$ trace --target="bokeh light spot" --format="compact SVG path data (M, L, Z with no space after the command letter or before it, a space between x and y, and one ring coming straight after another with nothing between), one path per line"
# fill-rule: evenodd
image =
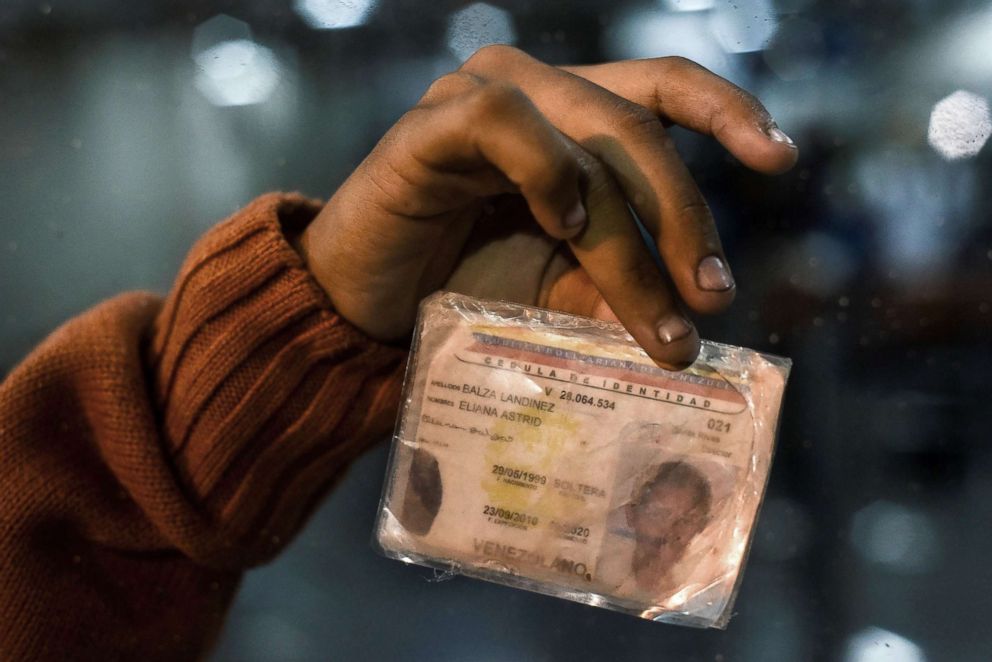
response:
M294 7L298 15L311 27L317 29L339 29L355 27L365 23L376 6L376 0L295 0Z
M605 35L605 45L609 55L617 59L680 56L690 59L723 76L741 83L736 63L730 59L717 42L709 27L709 12L688 12L674 13L653 9L638 9L624 11Z
M988 101L984 97L962 90L958 90L935 104L930 116L927 138L932 148L945 159L954 160L976 156L992 134L992 117Z
M280 82L282 67L276 55L269 49L253 41L251 30L247 23L223 14L219 14L199 25L194 31L190 55L198 68L193 82L198 91L212 104L218 106L242 106L260 103L269 98Z
M665 0L665 4L671 11L698 11L710 9L714 6L715 0Z
M199 69L194 80L195 87L213 104L219 106L240 106L261 103L269 97L279 83L280 67L275 54L270 50L246 38L230 41L224 41L194 56Z
M446 39L449 50L461 61L468 59L479 48L491 44L513 44L516 40L516 33L511 17L506 11L484 3L475 3L453 14L450 19Z
M729 53L740 53L760 51L765 48L775 33L777 25L777 17L770 0L719 0L710 16L710 27L723 49Z
M926 658L921 648L914 642L904 637L884 629L876 627L867 627L851 637L848 643L845 662L925 662Z
M198 55L223 42L252 39L252 34L249 25L243 21L224 14L218 14L200 24L194 29L191 50L191 55L195 60Z
M856 513L853 519L851 535L854 546L866 560L883 565L893 571L906 574L912 574L926 571L933 566L940 552L937 532L927 515L898 504L881 500L873 503Z

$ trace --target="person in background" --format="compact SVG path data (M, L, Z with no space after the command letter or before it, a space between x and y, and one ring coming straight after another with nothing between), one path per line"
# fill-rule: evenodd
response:
M690 61L667 58L576 67L550 67L511 47L493 46L478 51L461 69L437 80L416 106L400 119L325 205L297 194L265 194L211 230L193 246L166 298L135 292L106 301L56 330L7 376L0 389L0 652L3 659L170 660L203 657L214 644L243 573L280 553L352 460L390 429L398 405L405 350L419 300L440 287L620 321L658 365L679 370L695 358L700 340L686 313L716 313L732 301L736 288L708 209L665 129L671 123L714 137L746 166L773 175L795 164L798 149L753 97ZM631 208L656 241L667 272L659 270L634 223Z

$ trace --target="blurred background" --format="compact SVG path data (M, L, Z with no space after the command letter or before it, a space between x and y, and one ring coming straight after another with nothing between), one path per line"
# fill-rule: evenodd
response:
M553 64L677 54L692 58L758 95L803 150L797 168L775 179L750 174L711 141L674 130L680 148L713 208L741 291L730 313L699 323L704 337L790 356L795 361L771 481L734 618L726 632L676 628L465 578L437 582L430 571L377 557L369 545L386 459L385 443L361 459L287 552L276 563L249 574L212 660L232 660L839 660L854 662L992 659L992 526L992 147L985 144L992 132L992 4L987 0L556 0L477 3L405 0L146 0L2 0L0 21L0 376L60 322L122 289L167 290L185 251L204 230L263 191L283 189L327 197L428 84L487 42L512 43Z

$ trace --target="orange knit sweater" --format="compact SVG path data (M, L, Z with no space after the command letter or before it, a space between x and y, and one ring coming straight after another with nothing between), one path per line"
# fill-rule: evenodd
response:
M193 248L166 300L136 292L107 301L56 330L4 380L0 393L0 660L176 660L203 657L215 640L244 570L270 560L288 543L351 460L393 425L405 351L373 342L333 313L326 297L284 237L283 229L300 229L320 207L298 195L265 195L206 234Z

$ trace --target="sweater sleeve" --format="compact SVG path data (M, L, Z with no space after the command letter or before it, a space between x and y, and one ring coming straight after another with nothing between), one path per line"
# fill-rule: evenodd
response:
M318 210L316 203L296 195L266 194L207 233L192 249L167 299L132 293L103 303L53 332L0 386L0 659L190 659L205 654L215 639L244 569L271 559L289 542L350 461L391 428L398 404L404 351L372 341L333 312L329 302L283 234L303 226Z

